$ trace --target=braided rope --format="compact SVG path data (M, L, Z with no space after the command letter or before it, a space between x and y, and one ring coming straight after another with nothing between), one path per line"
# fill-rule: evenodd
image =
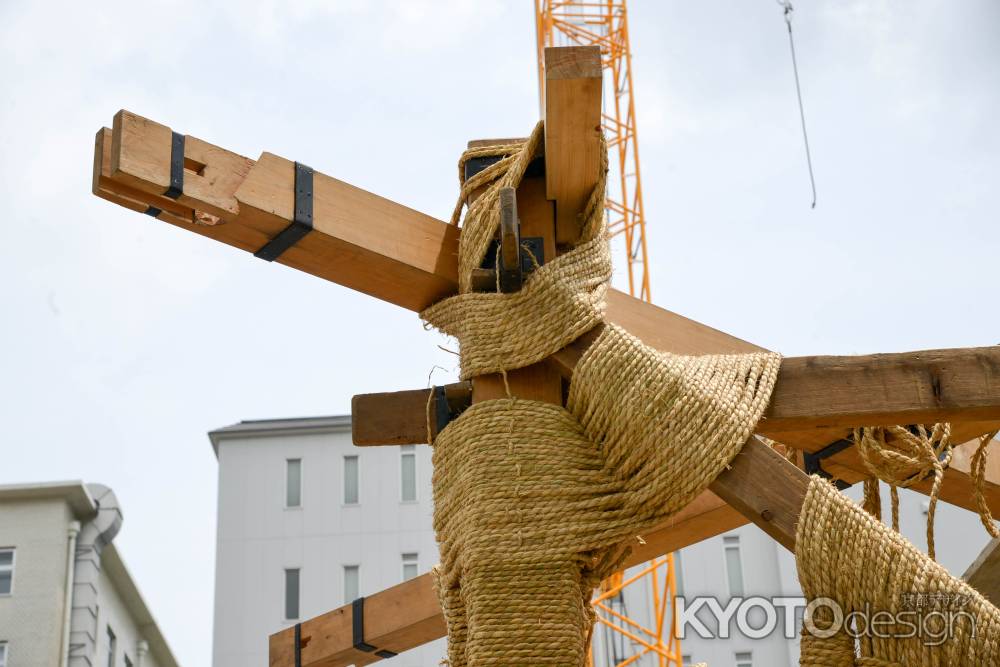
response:
M870 620L883 612L878 632L865 633L864 640L856 643L844 626L830 636L813 635L807 622L803 629L800 664L812 667L902 666L935 665L1000 665L1000 611L966 583L954 577L892 529L883 524L816 475L810 481L797 529L796 556L799 580L805 595L810 601L825 598L837 602L844 617L860 611ZM910 612L906 597L917 592L956 604L959 600L965 603L950 609L946 640L938 637L940 614L900 616L901 612ZM832 632L830 613L819 613L812 621L812 627ZM916 633L904 624L908 622L917 626ZM818 611L829 612L825 606Z
M890 485L893 530L899 531L898 488L907 488L921 481L929 474L933 474L934 478L929 498L926 533L929 557L935 559L934 524L935 513L945 470L952 460L952 446L950 440L951 424L937 423L929 432L924 425L917 425L912 429L903 426L881 427L867 427L854 430L853 437L865 465L878 479ZM881 504L877 482L865 480L864 506L873 516L881 517Z
M437 435L434 445L435 527L441 549L441 562L436 571L437 590L449 629L450 667L522 664L583 665L594 617L589 601L595 586L623 563L629 540L683 508L730 463L765 410L781 358L772 353L687 357L658 353L615 326L607 326L576 366L567 408L509 397L475 404ZM581 214L581 238L572 250L537 267L520 291L511 294L470 292L472 271L479 266L499 226L498 188L517 185L539 146L543 126L538 125L526 142L466 151L459 163L460 175L469 158L499 156L499 162L465 181L451 221L458 223L465 199L479 190L464 219L459 250L460 293L421 312L423 320L460 340L462 378L519 368L547 357L603 321L604 300L612 268L603 212L607 161L605 146L600 177Z
M583 666L595 616L588 601L596 584L624 562L630 540L683 508L728 466L763 414L776 379L781 357L771 353L688 357L657 352L615 326L607 325L576 366L566 408L512 397L476 403L439 433L434 443L434 523L442 554L434 579L448 626L450 667L523 664ZM469 158L495 156L501 160L464 182L451 222L458 224L464 203L474 191L481 191L463 220L459 254L460 293L421 312L424 321L459 339L463 378L518 368L542 360L603 320L604 301L611 270L603 210L606 164L581 216L582 237L575 248L535 269L519 293L472 293L472 271L480 265L499 226L499 188L518 184L541 145L541 123L526 141L466 151L459 163L460 175ZM801 665L880 667L925 664L1000 664L1000 611L819 478L812 479L798 528L796 553L801 584L809 599L830 596L850 611L870 602L881 609L897 610L901 592L942 591L972 595L976 634L963 624L947 643L932 648L907 639L865 638L858 643L844 631L827 638L804 632ZM894 525L898 525L898 489L934 473L927 543L933 556L933 509L950 455L947 424L930 429L859 429L854 436L870 471L892 484ZM880 514L876 485L866 483L866 509ZM973 459L973 475L984 478L986 439ZM976 490L985 524L989 513L980 483ZM830 622L821 611L814 620Z

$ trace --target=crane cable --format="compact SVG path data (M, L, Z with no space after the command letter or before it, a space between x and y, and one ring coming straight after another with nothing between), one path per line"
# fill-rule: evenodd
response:
M811 208L816 208L816 187L806 126L802 96L799 78L792 27L793 7L790 0L776 0L777 4L784 8L784 19L787 26L797 95L808 168L812 193L812 201Z

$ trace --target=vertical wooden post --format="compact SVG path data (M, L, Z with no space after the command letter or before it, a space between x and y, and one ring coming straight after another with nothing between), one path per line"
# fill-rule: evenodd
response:
M571 244L579 238L580 227L577 217L596 183L600 159L601 68L599 47L546 48L545 53L547 91L545 95L545 177L525 177L517 191L518 216L521 222L521 237L542 237L546 262L555 257L560 245ZM562 378L550 365L543 362L508 372L508 383L514 397L562 404ZM473 403L507 396L502 376L493 374L473 379ZM568 223L560 227L560 207Z
M578 217L593 189L601 160L600 156L602 93L602 71L599 46L594 46L545 48L545 142L547 198L555 201L556 217L556 240L559 245L572 244L580 237L580 222Z

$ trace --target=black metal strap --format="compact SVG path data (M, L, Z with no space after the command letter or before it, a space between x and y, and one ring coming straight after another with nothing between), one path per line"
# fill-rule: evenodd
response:
M274 261L313 229L313 169L303 164L296 162L294 166L294 209L293 220L288 226L256 252L254 256L267 261Z
M389 658L397 655L395 652L387 650L380 650L364 641L364 597L359 597L352 602L352 624L353 646L357 650L365 652L372 653L381 658Z
M444 386L434 386L435 416L435 433L439 434L445 429L452 419L452 414L448 402Z
M149 206L144 213L155 218L159 216L162 211L161 209L151 206Z
M844 438L828 445L819 451L810 453L805 451L803 454L803 467L806 474L811 475L816 474L826 479L833 480L835 485L839 490L843 490L852 486L852 484L840 479L834 480L831 474L823 469L822 464L822 460L830 457L854 445L854 441L848 438Z
M301 623L296 623L294 627L294 667L301 667Z
M184 174L185 135L172 131L171 146L170 181L168 189L164 192L164 196L173 199L177 199L183 192Z

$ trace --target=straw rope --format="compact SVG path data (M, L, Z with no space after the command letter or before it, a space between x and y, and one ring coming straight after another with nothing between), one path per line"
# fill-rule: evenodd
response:
M820 477L811 478L796 532L796 558L800 584L808 600L830 599L838 605L844 617L859 611L870 621L880 613L876 632L864 633L864 625L855 625L853 631L864 639L856 643L844 626L830 636L822 636L838 628L829 625L835 616L824 603L812 619L815 635L807 622L803 629L800 664L811 667L954 665L1000 665L1000 611L969 586L952 575L893 530L881 523Z
M589 602L594 586L618 568L629 550L621 545L680 510L701 493L736 454L765 409L780 359L771 353L685 357L654 352L620 329L609 326L577 364L568 410L553 404L509 398L475 403L439 434L434 444L435 529L441 549L437 589L449 628L449 662L450 666L526 664L582 665L593 617Z
M620 566L636 536L676 512L702 492L739 451L766 407L781 358L771 353L690 357L658 353L617 327L608 325L576 366L567 408L509 397L475 404L439 433L434 443L435 527L442 551L436 573L438 593L449 628L449 662L452 667L521 664L583 665L594 616L589 602L594 586ZM460 340L462 378L519 368L545 358L603 321L604 299L612 270L603 213L607 158L605 149L601 175L580 217L582 234L575 248L535 269L521 290L513 294L471 292L471 272L480 265L499 224L498 188L517 185L539 148L542 131L540 124L526 142L466 151L459 163L461 176L468 158L490 156L501 160L465 182L452 221L458 223L464 200L480 189L463 222L459 254L460 293L423 311L423 320Z
M933 474L934 479L929 496L926 531L929 557L935 559L934 524L935 513L945 470L952 460L951 429L950 424L938 423L929 430L923 425L882 427L867 427L854 430L853 437L865 466L880 480L889 484L891 495L892 525L894 530L899 531L898 488L907 488ZM874 516L881 519L881 502L877 481L867 479L864 486L864 507Z
M449 629L449 666L540 665L583 666L595 615L588 601L596 585L625 561L631 539L682 509L728 466L763 415L776 379L781 357L771 353L688 357L657 352L617 327L608 324L576 365L566 407L512 397L473 404L438 435L434 443L434 524L441 550L441 564L434 570L438 594ZM517 186L541 145L541 123L526 141L466 151L459 163L460 176L469 158L500 157L497 163L465 181L451 222L458 224L465 200L478 191L463 220L459 256L459 294L422 311L425 322L459 339L463 378L497 372L506 372L542 360L603 320L604 301L611 270L603 210L607 158L580 220L583 232L575 248L535 269L519 293L472 293L472 271L480 266L499 225L499 188ZM898 610L900 595L914 591L970 595L977 630L985 640L975 644L968 620L946 644L930 648L913 640L853 639L843 631L826 638L806 632L802 645L802 665L866 667L927 664L1000 664L1000 613L977 594L819 478L812 479L799 525L797 553L800 580L808 598L830 596L850 611L872 602L880 609ZM950 457L947 424L931 429L861 429L854 435L868 467L896 489L934 472L933 504ZM973 474L985 475L985 441L973 462ZM874 512L877 489L867 484L867 507ZM821 608L811 620L834 620Z

